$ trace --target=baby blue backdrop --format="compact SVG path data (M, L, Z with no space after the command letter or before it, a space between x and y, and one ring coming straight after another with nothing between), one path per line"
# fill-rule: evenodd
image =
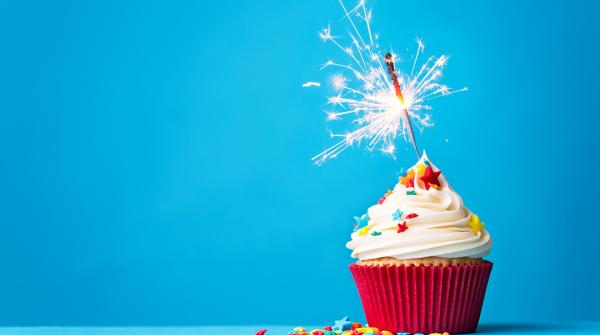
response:
M397 160L356 147L322 166L312 165L310 157L332 144L325 119L328 72L317 69L335 50L320 41L316 33L329 23L341 29L342 12L336 1L145 1L24 1L0 3L0 261L0 325L94 325L323 324L344 315L362 320L361 307L347 265L352 261L344 245L353 226L352 216L362 213L396 182L399 172L416 161L410 147L400 142ZM483 218L495 241L490 259L495 263L482 318L488 322L532 322L599 319L600 270L598 266L600 223L597 218L599 153L598 146L599 6L591 1L373 1L374 30L381 32L381 42L406 58L413 54L416 36L424 39L427 55L445 53L452 55L443 81L454 87L468 86L471 91L433 102L435 125L417 138L470 208ZM302 89L300 84L310 80L325 83L321 88Z

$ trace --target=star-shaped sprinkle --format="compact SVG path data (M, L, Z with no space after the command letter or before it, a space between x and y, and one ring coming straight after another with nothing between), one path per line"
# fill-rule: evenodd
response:
M430 187L430 185L435 185L440 186L440 184L438 180L438 178L441 173L441 171L436 171L434 172L430 166L427 166L425 170L424 174L420 179L424 182L425 186L425 187L428 191Z
M371 235L374 236L378 236L382 234L382 233L378 231L375 231L371 232Z
M416 193L414 189L412 189L408 191L407 190L406 195L416 195Z
M358 236L363 236L367 235L369 231L371 228L370 226L366 226L362 228L357 231Z
M334 324L333 329L336 330L344 331L346 330L350 330L352 326L352 322L350 322L348 316L346 316L340 320L338 320L334 321Z
M415 175L414 170L410 169L405 176L401 177L399 182L407 187L414 187L414 181Z
M417 171L417 176L423 176L424 173L426 168L426 165L422 163L420 163L415 166L415 167Z
M476 235L481 231L484 226L484 223L480 221L478 215L474 214L473 213L468 223L467 224L472 230L475 235Z
M409 214L404 218L408 219L412 219L417 217L419 215L415 213L411 213Z
M400 220L400 219L403 214L403 212L398 209L392 213L392 220L397 221L395 220Z
M407 222L405 221L403 221L402 224L398 223L397 233L401 233L407 230L408 229Z
M354 216L355 224L355 230L360 226L364 226L368 225L368 221L369 219L368 214L364 214L360 216Z

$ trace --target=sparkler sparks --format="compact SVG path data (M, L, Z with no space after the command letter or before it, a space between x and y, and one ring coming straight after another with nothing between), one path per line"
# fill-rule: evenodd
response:
M319 32L319 37L325 42L331 43L347 56L347 60L341 64L329 59L320 69L335 68L342 73L332 76L332 83L338 94L328 98L328 103L334 105L339 110L327 112L327 119L331 121L343 119L344 116L353 116L352 122L357 127L350 132L343 134L332 133L331 136L341 138L339 142L312 158L318 165L336 156L353 145L367 142L367 150L378 150L393 156L396 150L394 143L398 136L410 139L418 157L419 153L413 133L411 119L420 131L432 125L429 113L431 109L427 102L434 98L467 90L467 88L452 90L438 81L448 60L448 56L430 57L417 69L418 61L424 49L424 43L417 38L417 50L409 73L400 72L394 66L395 56L389 53L382 59L377 35L371 31L372 11L366 7L364 0L359 1L355 7L348 10L342 0L338 0L344 12L344 18L350 28L348 45L343 45L342 38L333 35L330 25Z
M319 87L322 85L318 82L307 82L303 84L302 87Z

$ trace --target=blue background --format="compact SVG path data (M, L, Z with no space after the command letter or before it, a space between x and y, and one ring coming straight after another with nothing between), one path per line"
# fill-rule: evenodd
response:
M326 82L328 74L317 69L335 51L318 39L317 32L330 22L341 30L342 12L336 1L223 1L213 2L191 1L1 2L0 7L0 264L0 325L48 325L323 324L346 314L362 320L361 308L347 265L352 261L344 245L353 226L352 216L360 214L393 185L401 169L412 165L415 156L407 145L399 142L400 154L396 160L355 147L322 167L313 166L310 157L330 145L324 115L329 87L302 89L300 84L309 80ZM397 53L410 57L416 36L424 39L427 54L452 54L444 82L455 87L469 86L470 91L434 102L434 126L417 138L468 205L484 219L495 243L490 259L496 263L486 299L482 320L497 322L599 319L600 280L597 207L599 155L598 144L598 5L584 1L379 1L374 2L374 28L384 45L394 45Z

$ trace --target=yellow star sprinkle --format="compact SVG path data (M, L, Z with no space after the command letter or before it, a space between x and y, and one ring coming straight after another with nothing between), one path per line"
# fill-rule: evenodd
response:
M417 171L417 174L419 177L424 175L426 168L425 164L421 163L420 163L415 166L415 167Z
M470 227L475 235L479 232L480 232L484 225L484 223L480 221L478 215L474 214L472 214L471 218L469 221L467 225Z
M371 226L366 226L362 228L357 231L358 236L364 236L368 234L368 233L371 228Z

